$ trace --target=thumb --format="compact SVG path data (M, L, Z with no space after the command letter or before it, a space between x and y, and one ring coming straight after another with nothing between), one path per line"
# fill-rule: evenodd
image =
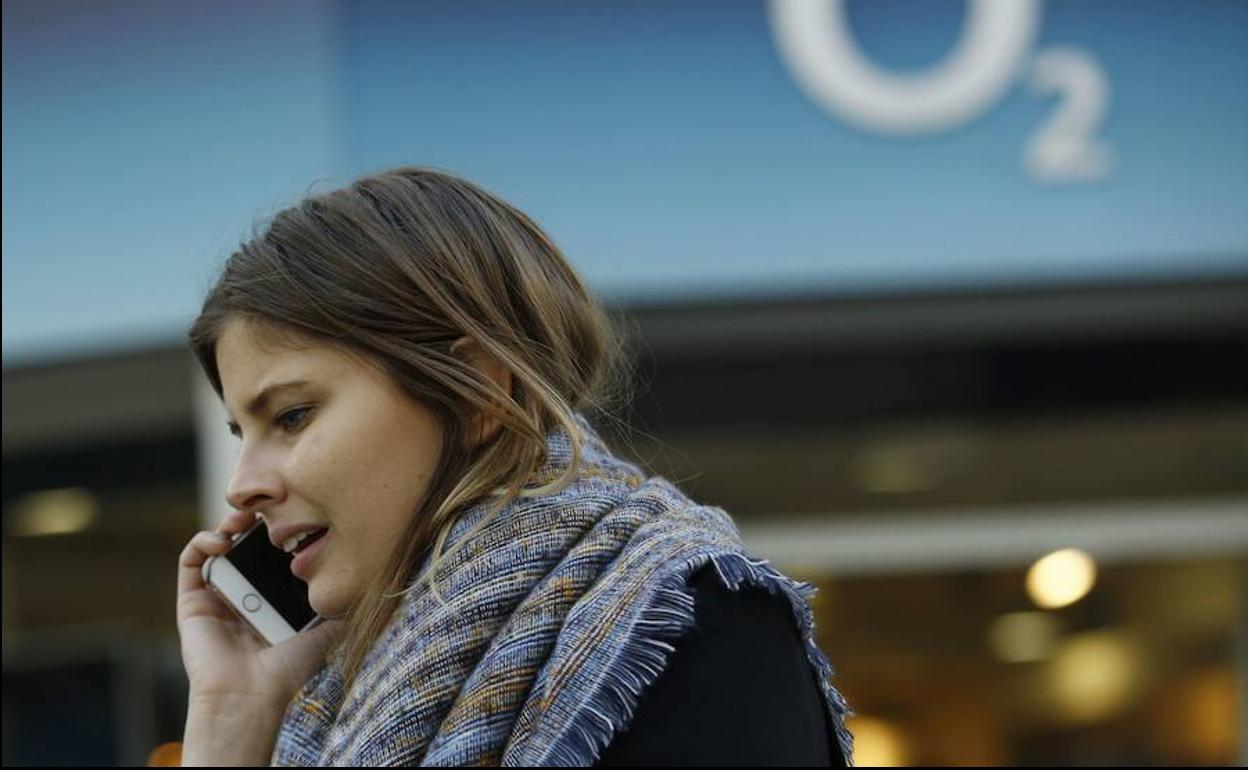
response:
M327 657L344 638L347 628L347 623L342 620L327 620L307 631L309 643L314 645L323 656Z
M337 620L324 622L312 628L300 632L271 648L279 658L298 669L308 665L319 666L327 662L330 654L345 635L346 621Z

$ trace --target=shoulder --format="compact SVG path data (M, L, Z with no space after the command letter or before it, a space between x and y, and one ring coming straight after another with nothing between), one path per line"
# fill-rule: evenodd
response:
M696 598L697 615L696 636L704 637L717 631L728 629L735 631L760 631L749 636L755 640L782 644L790 635L784 632L789 625L794 625L792 615L786 599L754 586L744 585L737 590L727 588L713 566L709 563L689 577L688 584ZM726 640L722 634L716 634L715 638L722 642ZM797 639L795 626L793 637Z
M803 646L788 600L758 588L727 589L709 563L687 581L696 599L695 625L679 639L661 675L642 696L630 723L603 752L599 766L700 763L733 764L829 764L832 735L825 714L825 704Z

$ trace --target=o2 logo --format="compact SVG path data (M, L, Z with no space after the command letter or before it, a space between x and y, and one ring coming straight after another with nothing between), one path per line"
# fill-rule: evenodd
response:
M918 74L894 74L880 69L864 55L850 32L844 0L769 0L768 18L782 58L800 89L819 106L860 129L897 136L920 135L950 130L978 118L998 103L1016 80L1024 76L1034 93L1058 93L1060 100L1054 114L1027 140L1022 161L1030 176L1047 183L1089 182L1105 177L1113 166L1113 151L1096 136L1107 111L1109 85L1102 69L1086 52L1070 48L1049 48L1032 55L1041 15L1041 0L969 0L961 36L944 61Z

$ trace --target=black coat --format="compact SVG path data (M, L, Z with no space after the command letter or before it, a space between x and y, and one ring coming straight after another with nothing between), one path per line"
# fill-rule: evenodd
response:
M752 587L735 593L724 587L709 564L689 580L697 598L695 627L678 640L663 672L641 699L629 726L605 748L596 766L695 765L844 766L825 705L786 600Z

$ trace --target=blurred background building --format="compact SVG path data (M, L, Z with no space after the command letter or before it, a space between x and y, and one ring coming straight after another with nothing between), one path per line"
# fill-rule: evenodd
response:
M822 589L815 599L819 637L855 710L859 764L1245 764L1248 752L1248 4L1227 0L1179 3L1063 0L807 2L205 2L5 0L3 21L3 764L143 764L161 743L180 740L186 698L173 615L175 558L190 535L222 514L230 457L223 417L181 338L224 259L254 225L302 196L402 162L439 166L485 185L537 218L605 301L626 309L638 333L639 376L624 451L733 515L756 552Z

